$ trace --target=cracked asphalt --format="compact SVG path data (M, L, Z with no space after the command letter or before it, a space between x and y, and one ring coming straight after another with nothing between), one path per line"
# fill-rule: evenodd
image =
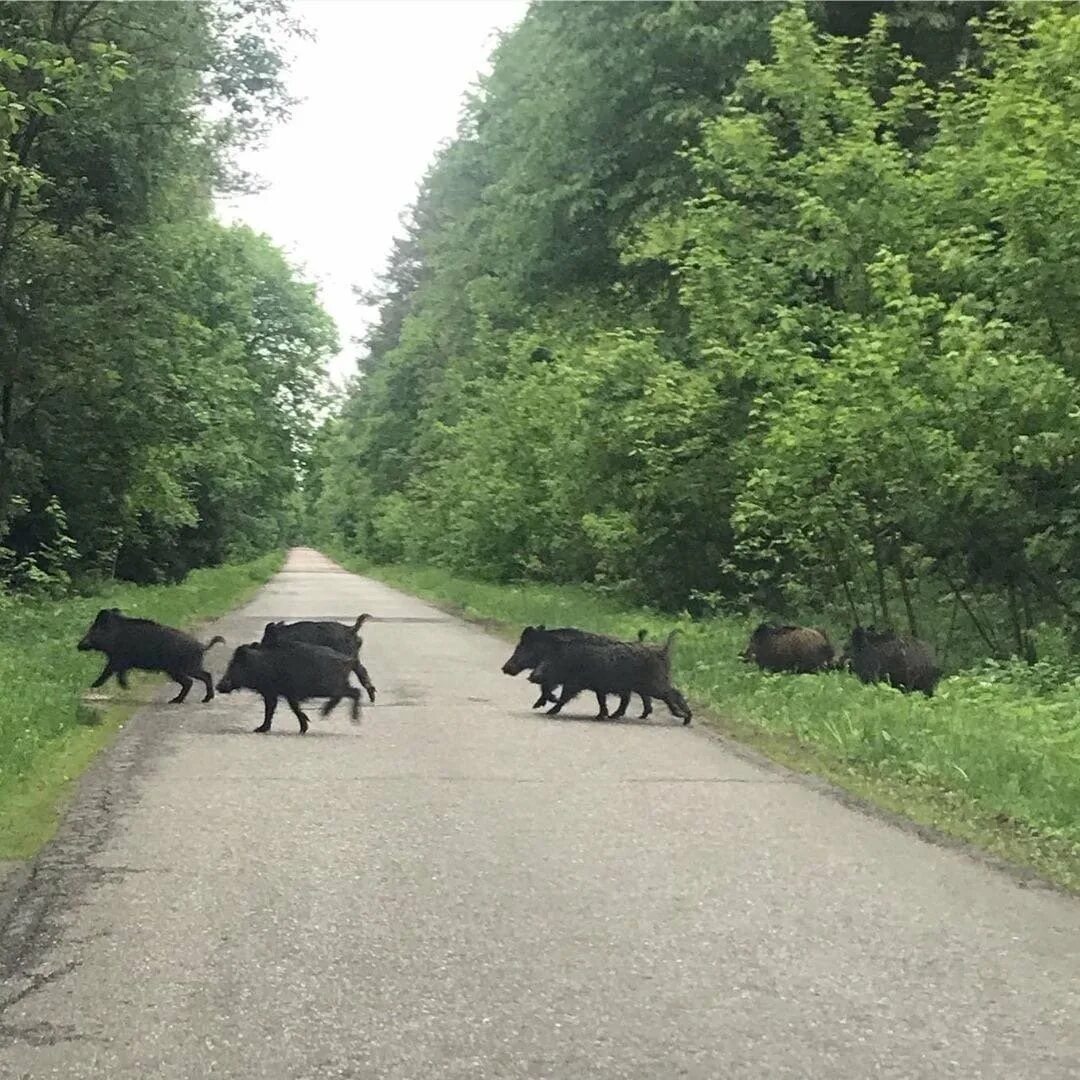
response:
M1080 1077L1080 904L854 809L779 770L757 765L658 709L652 723L587 721L588 698L566 718L546 719L529 711L533 687L499 673L509 645L381 584L346 573L312 551L298 548L280 574L249 603L213 626L232 646L257 638L268 619L372 615L362 654L380 694L354 726L344 705L302 737L284 704L268 737L251 734L262 713L254 694L219 695L211 705L149 703L87 775L55 843L0 889L0 1078L266 1078L270 1080L472 1078L942 1078L1030 1080ZM216 678L230 651L220 647L209 654Z

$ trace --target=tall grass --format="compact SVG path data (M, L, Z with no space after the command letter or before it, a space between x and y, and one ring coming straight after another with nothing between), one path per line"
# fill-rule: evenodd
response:
M516 630L526 624L569 625L631 637L642 627L656 640L677 625L681 630L674 653L677 684L731 731L796 765L811 768L920 819L1034 865L1064 883L1080 887L1080 683L1058 670L1004 663L952 675L942 681L934 698L902 694L886 686L863 686L851 675L838 672L812 676L766 675L736 659L751 629L751 620L728 617L697 621L667 617L646 609L628 609L582 588L533 584L498 585L457 578L435 568L368 567L366 571L403 588L456 607L469 617L497 620Z

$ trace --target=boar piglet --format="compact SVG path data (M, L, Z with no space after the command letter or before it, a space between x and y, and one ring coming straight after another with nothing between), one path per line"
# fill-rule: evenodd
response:
M344 654L358 657L363 640L358 631L365 621L371 618L369 613L361 613L351 628L335 621L303 620L290 623L279 621L266 624L261 643L267 645L298 643L323 646ZM361 665L361 682L371 702L375 700L376 689L368 677L366 669Z
M227 693L244 688L256 691L264 700L264 722L253 730L258 733L268 733L279 698L285 698L299 722L301 735L308 730L308 719L299 706L301 701L312 698L327 698L320 712L325 716L345 697L352 699L352 720L358 719L361 706L360 691L349 683L349 672L356 673L360 665L357 659L321 646L299 643L268 646L257 642L237 647L224 675L217 685L218 692Z
M130 669L163 672L180 685L181 690L169 703L180 703L184 701L195 679L202 681L207 689L202 702L212 701L214 693L211 675L204 667L204 653L216 643L223 643L225 639L218 635L205 644L177 629L162 625L152 620L124 616L119 608L101 609L77 646L80 651L100 651L107 657L104 669L91 686L97 689L113 674L123 689L128 687L126 675Z

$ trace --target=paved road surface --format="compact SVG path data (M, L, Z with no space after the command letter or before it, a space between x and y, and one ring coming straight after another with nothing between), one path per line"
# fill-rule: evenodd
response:
M499 673L508 645L379 584L342 572L311 551L298 550L267 589L216 627L233 643L254 639L270 617L380 615L365 631L364 655L381 694L357 728L343 707L301 739L284 705L270 736L254 736L261 704L247 693L177 708L151 703L88 777L64 829L10 907L0 934L0 1077L168 1080L175 1078L632 1078L636 1080L764 1078L1080 1078L1080 904L1045 890L1027 888L961 854L943 850L734 755L693 727L540 718L530 713L531 687ZM211 653L219 673L228 651Z

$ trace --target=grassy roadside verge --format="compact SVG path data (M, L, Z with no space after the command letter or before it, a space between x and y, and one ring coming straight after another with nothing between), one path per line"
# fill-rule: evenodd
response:
M1033 871L1071 890L1080 892L1080 726L1076 719L1077 686L1068 684L1049 691L997 681L978 674L959 674L943 681L934 699L902 695L886 687L865 687L844 673L800 677L764 675L735 659L749 632L749 619L723 618L693 622L620 606L582 588L533 584L502 585L466 580L432 567L374 566L339 551L332 554L344 565L431 600L468 618L492 623L514 638L524 624L569 625L631 637L643 626L654 639L679 624L683 631L674 652L678 683L698 707L697 719L795 770L815 774L873 804Z
M112 681L99 691L109 700L86 702L82 696L101 668L104 659L98 653L78 653L74 647L101 606L119 606L127 613L182 627L222 615L255 592L282 564L282 553L274 553L247 563L195 571L180 585L144 587L117 584L94 596L49 600L14 599L0 607L0 859L28 858L55 832L60 806L72 783L146 698L150 688L161 680L148 676L134 676L126 693Z

